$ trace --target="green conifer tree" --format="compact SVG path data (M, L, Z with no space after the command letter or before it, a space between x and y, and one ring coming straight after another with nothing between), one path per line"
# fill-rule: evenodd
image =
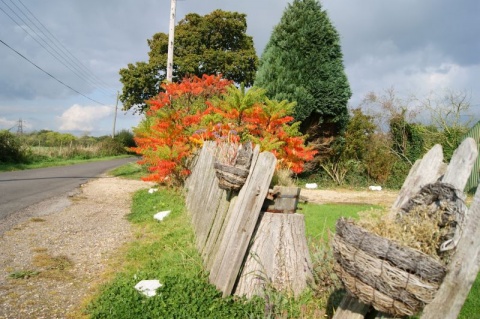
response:
M274 29L261 57L259 67L255 81L255 85L266 89L268 97L272 99L293 101L297 103L294 112L295 119L302 122L301 129L304 133L309 133L310 140L322 137L332 137L338 135L345 127L348 121L348 115L347 102L351 96L351 92L348 80L344 71L343 58L340 44L339 35L329 19L327 12L323 10L320 3L316 0L294 0L285 10L280 22Z

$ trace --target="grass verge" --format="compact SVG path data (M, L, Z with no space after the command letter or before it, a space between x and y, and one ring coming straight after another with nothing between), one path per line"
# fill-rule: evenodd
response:
M194 237L184 206L184 198L178 193L161 188L159 191L151 194L146 190L139 191L134 195L131 215L127 218L134 224L135 239L128 247L116 275L111 282L102 287L100 294L86 307L86 314L91 318L256 318L263 317L263 301L257 298L250 301L234 297L222 298L220 293L210 284L202 266L201 258L195 248ZM135 284L144 279L158 279L163 285L154 297L148 298L142 295L134 289ZM152 219L155 212L168 210L172 211L161 223Z
M131 155L117 155L119 156L100 157L96 158L84 159L68 159L52 158L46 159L42 161L29 163L0 163L0 172L4 172L11 171L31 169L50 167L59 166L64 166L90 162L101 161L108 161L108 160L124 158L131 157Z
M143 166L140 165L136 163L128 163L112 170L108 173L111 175L124 178L129 179L137 180L144 176L148 175L148 170Z

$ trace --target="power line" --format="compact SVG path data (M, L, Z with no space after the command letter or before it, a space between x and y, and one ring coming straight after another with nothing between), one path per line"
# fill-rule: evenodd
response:
M92 72L76 57L69 51L55 35L51 33L48 29L35 15L21 0L17 0L28 12L38 23L55 41L51 40L54 45L58 48L64 53L66 53L66 55L69 59L71 61L81 69L89 76L96 80L96 82L108 90L114 91L110 86L98 77ZM45 36L45 37L49 38L48 34L47 36L33 21L33 23ZM26 17L27 15L19 8ZM58 42L59 46L55 44ZM17 8L19 7L15 5Z
M82 96L92 101L101 105L108 106L104 104L89 97L73 88L67 84L58 79L54 76L40 67L16 50L2 40L0 38L0 42L13 51L18 55L40 70L52 78L56 81L73 91Z
M78 67L73 66L64 56L64 54L60 53L32 28L27 21L26 21L15 12L4 0L0 0L23 24L20 23L2 8L0 6L0 10L6 14L9 18L21 28L34 40L43 48L53 57L64 66L72 72L75 76L91 85L95 88L103 91L108 95L112 94L110 92L106 92L104 88L99 88L98 85L91 81L90 79L86 78L84 74L78 74ZM21 9L16 5L12 2L30 22L31 21ZM36 37L32 35L26 27L28 27L36 36ZM36 25L36 28L44 34L40 29ZM43 43L39 41L39 39L43 41Z

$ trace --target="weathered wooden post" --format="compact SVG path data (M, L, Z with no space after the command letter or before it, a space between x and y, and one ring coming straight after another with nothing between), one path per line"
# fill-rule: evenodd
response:
M473 203L467 213L461 227L463 231L453 256L448 265L447 274L433 301L425 307L421 319L434 319L438 318L453 319L457 317L474 282L479 270L479 265L476 256L479 256L480 250L480 191L477 190ZM453 185L458 189L463 190L465 187L478 154L478 150L475 141L471 138L467 138L456 150L444 176L444 181Z
M303 215L295 213L299 199L300 189L295 187L275 187L271 193L275 199L266 201L263 214L261 218L242 271L235 291L236 295L250 297L254 295L262 295L265 289L271 288L297 296L307 288L307 282L312 278L310 257L305 232L305 224Z
M232 292L246 254L251 239L260 214L261 208L268 191L269 185L272 178L276 163L276 157L271 153L262 151L255 163L252 162L251 172L236 201L232 208L231 213L226 223L224 232L214 258L210 275L210 281L216 285L216 287L222 291L224 296L230 295Z

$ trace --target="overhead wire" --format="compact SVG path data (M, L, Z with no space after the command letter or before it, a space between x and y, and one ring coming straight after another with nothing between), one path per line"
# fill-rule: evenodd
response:
M41 28L34 22L32 22L44 36L50 40L60 51L62 51L69 60L86 74L92 78L100 86L108 90L115 91L107 84L97 76L87 67L74 55L62 43L55 35L51 33L48 29L35 15L21 0L17 0L27 11L33 18L41 27ZM31 20L18 6L14 4L19 10L21 10L24 15L31 21ZM46 31L44 32L42 31L42 27ZM13 4L13 0L9 0L12 2ZM49 34L47 36L45 32Z
M33 29L31 25L28 23L3 0L0 0L23 24L20 23L0 6L0 10L6 15L18 26L60 63L69 70L77 77L102 93L110 96L114 94L101 87L85 76L85 70L83 73L79 73L79 68L75 66L65 58L65 54L63 52L59 52ZM59 80L50 73L47 72L21 54L3 41L1 42L7 46L25 59L44 72L56 80L69 88L85 97L87 96L79 92L79 91ZM30 18L16 5L11 1L32 24L47 38L51 41L39 27L34 24ZM23 25L27 26L35 35L35 36L25 27ZM104 104L87 97L89 99L97 103ZM44 28L51 34L45 26ZM22 2L22 6L26 7ZM56 40L61 44L61 41ZM41 39L43 43L38 40Z
M49 76L56 81L61 84L80 95L92 101L101 105L107 106L107 105L89 97L75 89L69 85L58 79L54 76L48 72L43 69L39 66L33 62L16 50L1 39L0 38L0 43L1 43L21 57L34 66Z
M23 24L22 25L2 8L0 6L0 10L4 12L8 17L28 34L35 41L42 47L53 57L64 66L68 69L76 76L90 85L98 89L96 85L90 81L73 69L65 59L48 43L21 17L3 0L0 0ZM26 27L28 27L36 36L36 37L30 33ZM40 39L44 42L42 43L37 39ZM50 49L46 48L47 45Z

